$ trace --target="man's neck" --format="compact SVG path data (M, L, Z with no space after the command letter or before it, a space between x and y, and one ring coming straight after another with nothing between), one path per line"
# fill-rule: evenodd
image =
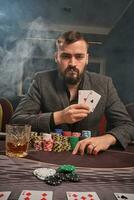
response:
M68 91L69 89L70 97L70 101L71 101L76 97L79 85L79 83L75 85L67 85Z

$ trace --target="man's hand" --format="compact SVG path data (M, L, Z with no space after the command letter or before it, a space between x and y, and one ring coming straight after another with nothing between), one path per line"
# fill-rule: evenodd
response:
M63 110L55 112L54 113L54 121L56 125L65 123L72 124L76 122L80 121L86 117L87 117L87 116L90 112L88 105L84 104L73 104L69 106Z
M106 135L95 137L87 138L78 142L75 148L72 153L74 155L78 153L80 153L80 155L83 155L86 148L87 148L87 153L90 154L97 155L99 151L103 151L108 149L110 146L115 144L116 142L116 138L110 134L106 134Z

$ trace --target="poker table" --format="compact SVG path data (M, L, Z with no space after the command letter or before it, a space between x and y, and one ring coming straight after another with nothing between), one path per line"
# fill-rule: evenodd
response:
M12 192L9 198L11 200L16 200L19 196L22 190L36 190L53 191L53 200L62 200L66 199L66 191L91 192L96 192L101 200L116 200L114 193L134 193L134 143L131 143L125 151L116 148L105 151L100 153L96 156L86 154L82 156L78 155L72 155L71 152L50 152L36 151L32 149L29 152L28 156L24 158L10 158L5 155L4 146L5 141L1 139L0 144L0 191L10 191ZM56 169L63 164L76 165L76 171L80 177L80 182L64 182L58 186L51 186L46 184L45 182L38 179L33 175L33 170L37 168L48 167Z

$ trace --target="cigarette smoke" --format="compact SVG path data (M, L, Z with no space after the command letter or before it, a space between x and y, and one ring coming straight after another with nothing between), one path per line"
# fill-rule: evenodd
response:
M33 75L36 71L44 70L47 68L54 68L54 66L45 66L45 59L53 59L55 38L50 38L49 32L48 31L49 25L40 17L29 24L29 27L26 32L27 32L25 36L16 40L11 37L8 38L8 42L12 42L14 44L12 48L8 49L0 47L0 97L6 97L10 99L15 96L23 94L22 93L22 79L24 78L24 74L26 79L25 84L29 84ZM38 60L36 67L33 61L33 60Z

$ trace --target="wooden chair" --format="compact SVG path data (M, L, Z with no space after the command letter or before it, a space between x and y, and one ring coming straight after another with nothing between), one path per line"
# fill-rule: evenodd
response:
M3 116L3 110L1 104L0 105L0 132L2 130L2 126Z
M12 116L13 112L13 107L10 101L6 98L1 98L0 100L0 104L2 108L3 114L2 120L1 131L4 132L5 132L6 123L7 124L8 124Z
M134 102L128 104L126 104L126 108L132 120L134 121Z
M102 116L101 120L100 120L98 128L99 132L99 135L101 135L105 134L107 125L107 121L105 116L106 115Z

